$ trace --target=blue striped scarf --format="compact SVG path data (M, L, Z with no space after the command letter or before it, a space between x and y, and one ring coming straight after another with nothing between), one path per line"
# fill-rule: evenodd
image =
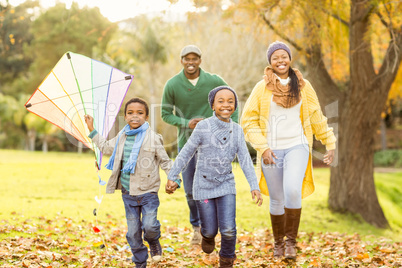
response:
M119 141L120 137L124 133L129 136L138 134L136 138L129 158L127 162L121 171L127 173L134 173L139 152L142 144L145 137L145 133L149 126L148 122L146 122L138 128L134 129L130 129L130 126L127 124L119 134L114 150L110 158L108 163L105 167L110 170L113 170L115 156Z

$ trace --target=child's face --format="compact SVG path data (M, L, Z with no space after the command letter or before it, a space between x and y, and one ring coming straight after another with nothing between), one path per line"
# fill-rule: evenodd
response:
M130 103L127 107L126 113L125 116L125 121L129 124L130 128L131 129L135 129L139 127L143 124L148 120L148 116L146 114L146 109L144 105L140 103L136 102L132 103Z
M219 91L218 91L215 96L213 105L212 107L215 112L216 116L221 120L227 122L231 121L230 120L230 116L234 113L235 109L235 96L232 91L231 91L227 89L223 89Z

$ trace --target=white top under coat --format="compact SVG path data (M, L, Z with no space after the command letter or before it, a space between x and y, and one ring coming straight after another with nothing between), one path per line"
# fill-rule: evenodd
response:
M294 106L289 108L285 108L276 104L271 97L271 102L269 115L269 119L267 128L268 134L268 145L271 149L275 150L282 149L287 149L297 145L304 144L308 144L307 139L303 131L302 125L300 117L300 109L302 104L302 100Z
M287 85L290 81L291 80L289 76L285 79L280 78L276 73L275 75L279 80L282 85Z

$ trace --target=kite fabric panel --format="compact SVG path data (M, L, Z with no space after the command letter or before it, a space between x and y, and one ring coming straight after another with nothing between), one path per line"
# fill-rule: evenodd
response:
M98 169L100 169L102 155L98 148L92 142L88 136L89 132L84 120L84 115L89 113L94 119L94 126L100 135L106 138L116 119L128 89L132 82L133 76L125 73L113 67L101 62L76 53L66 52L42 82L30 98L25 105L27 110L39 116L62 129L73 136L87 147L95 151Z

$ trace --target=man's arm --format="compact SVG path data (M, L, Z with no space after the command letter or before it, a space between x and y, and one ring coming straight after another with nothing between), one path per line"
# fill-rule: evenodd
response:
M175 105L173 90L174 89L170 88L168 84L166 84L163 92L162 101L161 116L164 122L165 122L171 125L184 128L184 127L188 127L189 125L190 120L184 118L184 115L180 116L180 110L176 110L176 116L173 112Z

